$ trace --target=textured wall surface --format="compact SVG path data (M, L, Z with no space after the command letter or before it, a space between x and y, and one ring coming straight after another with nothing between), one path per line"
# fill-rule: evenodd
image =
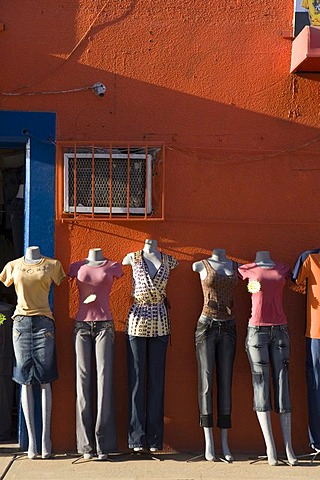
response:
M319 77L311 74L308 78L290 75L291 42L280 34L291 29L294 3L283 0L206 0L108 0L47 0L43 2L13 0L2 5L0 20L7 27L0 35L1 92L17 92L20 96L0 95L0 108L4 110L53 111L57 113L57 140L92 140L164 141L166 145L166 218L164 222L93 222L71 224L55 222L55 256L61 260L66 270L71 262L85 257L89 248L101 247L109 258L121 261L125 254L141 248L145 238L157 239L160 248L178 258L180 264L170 278L168 292L171 304L172 344L168 351L166 387L165 442L168 449L197 451L203 448L202 430L198 427L197 374L193 333L203 303L198 275L191 271L192 262L207 257L214 247L223 247L231 257L242 262L254 260L256 250L269 250L273 258L293 265L299 252L319 246ZM53 440L55 450L75 449L74 404L74 362L72 346L72 319L78 304L75 286L66 282L55 291L55 311L60 379L54 383ZM238 329L238 346L234 374L233 427L229 434L231 450L263 452L264 445L256 417L252 410L251 375L244 349L244 340L251 302L243 282L239 282L235 299ZM290 373L293 408L293 445L303 453L308 446L304 364L304 298L289 285L284 294L284 304L290 327L292 346ZM126 448L127 394L126 385L125 320L130 303L131 267L125 267L125 276L114 284L111 300L117 330L115 372L119 441L120 449ZM98 80L107 86L106 96L100 98L87 91L59 94L45 94L40 92L63 91L93 85ZM283 450L278 417L273 415L273 424L278 450ZM219 435L215 428L215 438L219 445Z

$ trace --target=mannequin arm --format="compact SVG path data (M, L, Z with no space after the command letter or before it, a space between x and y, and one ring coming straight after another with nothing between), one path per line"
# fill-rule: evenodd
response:
M192 270L199 273L204 269L204 265L202 261L197 261L199 262L194 262L192 265Z
M122 265L132 265L133 257L133 253L128 253L124 258L122 262Z

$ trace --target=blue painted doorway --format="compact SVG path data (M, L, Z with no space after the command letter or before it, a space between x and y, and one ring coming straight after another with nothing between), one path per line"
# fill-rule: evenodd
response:
M56 113L49 112L0 111L0 153L1 159L5 156L6 166L10 171L10 153L12 159L22 155L24 160L23 165L23 184L24 188L23 225L21 232L21 249L24 253L26 246L37 245L43 254L50 257L54 257L55 167L55 161ZM18 404L19 416L18 439L21 450L26 450L28 446L28 438L21 409ZM41 433L41 410L39 394L35 391L35 416L37 432L38 445ZM7 260L19 257L14 248L7 254L13 256ZM17 165L12 165L12 170ZM6 153L1 156L1 152Z

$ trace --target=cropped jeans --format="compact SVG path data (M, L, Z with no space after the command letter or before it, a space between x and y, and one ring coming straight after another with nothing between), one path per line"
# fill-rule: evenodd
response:
M217 426L224 429L231 428L232 386L233 367L236 349L236 327L235 320L217 321L201 315L197 323L195 334L195 343L198 366L198 399L200 415L200 426L205 427L213 427L213 388L214 368L216 371L217 399Z
M287 325L276 325L272 326L248 326L246 341L246 350L251 368L253 389L254 393L254 410L261 412L272 411L270 387L270 368L272 376L274 395L274 410L278 413L287 413L291 412L291 406L289 386L289 364L290 340Z
M314 447L320 450L320 339L306 338L306 379L307 387L309 431L310 444L315 446Z
M113 381L114 353L114 342L115 338L113 321L85 321L75 321L74 336L76 360L76 425L77 447L79 453L93 453L95 447L98 455L116 451L117 446L116 437L116 424ZM95 358L95 369L93 369L93 358Z
M164 423L164 405L165 371L166 355L169 335L150 337L142 337L127 335L127 348L129 409L128 444L129 448L142 447L155 448L162 451L163 445Z

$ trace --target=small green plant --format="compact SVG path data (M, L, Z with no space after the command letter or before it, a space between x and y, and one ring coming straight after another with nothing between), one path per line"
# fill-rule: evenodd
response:
M4 325L3 324L6 319L6 316L4 314L0 313L0 325Z

